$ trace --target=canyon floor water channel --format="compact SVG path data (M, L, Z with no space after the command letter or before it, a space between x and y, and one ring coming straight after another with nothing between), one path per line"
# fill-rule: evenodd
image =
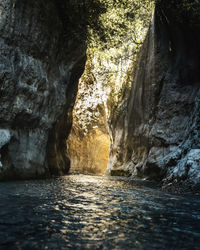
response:
M187 195L183 196L167 194L149 185L136 181L121 177L114 177L98 176L78 174L73 174L66 176L47 180L6 182L0 183L0 250L17 249L200 249L200 201L199 196L195 196Z

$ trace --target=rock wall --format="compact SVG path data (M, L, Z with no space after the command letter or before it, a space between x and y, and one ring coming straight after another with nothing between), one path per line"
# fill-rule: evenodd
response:
M90 61L88 58L85 71L80 80L79 85L76 102L74 107L73 114L73 125L69 137L67 141L67 151L71 161L70 172L91 173L100 174L104 174L106 170L108 162L110 142L110 137L108 131L108 126L107 122L108 116L108 111L106 103L108 98L108 94L109 92L108 88L104 88L103 83L105 82L106 78L104 74L99 72L98 73L90 68Z
M165 183L178 182L188 182L192 185L200 183L200 84L200 75L199 71L200 61L199 55L200 51L199 18L195 17L195 14L189 10L181 11L180 3L173 1L158 1L157 4L153 21L148 34L139 55L135 69L134 79L127 107L117 121L112 120L112 128L113 142L110 154L108 173L112 175L135 175L152 179L161 180ZM189 22L188 16L193 17L193 22Z
M113 144L111 123L117 121L117 117L121 111L122 108L126 108L126 103L132 80L132 70L135 59L135 55L143 41L151 19L154 6L152 3L148 2L143 3L138 1L133 5L132 1L119 2L112 0L105 3L105 9L101 14L98 21L99 27L94 31L90 26L89 31L89 41L87 51L87 60L85 70L79 82L79 87L75 107L73 111L73 126L67 144L67 149L71 162L71 166L70 171L104 174L107 168L109 151Z
M69 171L70 161L68 156L70 152L72 160L72 170L81 162L82 167L87 171L101 173L105 171L108 156L109 136L111 143L107 173L113 175L131 175L161 180L165 183L188 182L193 185L200 183L200 64L200 33L198 12L199 6L198 1L171 1L158 0L153 21L134 67L132 86L128 101L124 100L124 76L131 68L129 62L114 65L113 61L121 59L121 55L114 54L121 48L106 48L102 54L115 59L100 60L89 75L94 77L91 84L85 79L79 89L84 92L78 96L75 108L74 124L70 137L71 149L66 147L66 140L69 134L73 117L72 113L78 87L78 81L84 69L86 57L87 20L89 11L90 19L98 23L98 6L90 1L60 0L2 0L0 6L0 180L26 178L36 178L56 174L63 174ZM127 44L132 50L128 50L128 62L134 46L126 41L122 47L125 52ZM113 66L116 71L108 82L108 75L112 72ZM109 98L113 100L108 105ZM119 86L115 85L118 80ZM116 82L112 83L115 78Z
M0 2L0 120L0 180L20 178L34 178L48 175L49 173L58 174L67 173L69 166L69 161L66 154L66 145L65 141L71 126L71 114L76 93L78 80L84 68L85 56L85 33L83 24L81 28L83 34L79 35L74 20L70 22L69 13L73 16L72 12L69 8L70 1L16 0L4 0ZM79 25L81 22L81 17L79 17Z

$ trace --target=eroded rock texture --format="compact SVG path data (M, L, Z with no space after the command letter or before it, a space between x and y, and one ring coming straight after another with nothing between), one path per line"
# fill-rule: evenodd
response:
M87 68L90 66L86 66L86 69L84 73L81 78L79 82L79 87L76 101L73 112L73 125L67 143L68 153L71 161L70 172L76 172L87 173L104 174L106 170L108 162L109 153L110 139L108 131L108 126L107 122L108 116L108 111L106 103L108 98L108 89L103 86L103 84L106 80L105 72L100 72L89 70Z
M111 1L100 1L105 4L105 8L98 21L98 30L93 33L90 26L88 49L87 50L87 61L84 73L81 78L75 106L73 113L73 125L68 142L68 150L71 161L71 171L99 173L105 173L108 162L108 155L110 143L112 150L113 141L112 137L113 133L110 123L115 122L122 108L126 108L126 104L132 81L132 70L137 52L145 37L152 15L154 5L140 2L124 1ZM101 35L98 38L97 34Z
M188 181L195 185L200 182L200 159L199 155L200 149L200 68L200 38L199 19L187 11L181 11L179 4L174 1L160 1L157 5L153 21L145 42L141 50L136 69L132 89L127 108L117 121L112 121L112 126L113 142L110 154L110 158L108 172L111 174L121 174L145 176L152 179L170 181ZM189 22L191 15L193 20Z
M68 172L69 162L66 153L66 148L65 141L71 125L71 113L77 87L77 83L84 67L85 55L84 30L84 26L81 27L82 32L81 39L78 37L74 20L70 24L69 13L73 16L69 8L69 1L39 0L4 0L0 2L0 180L11 178L32 178L44 176L50 173L59 174ZM79 22L81 22L81 16L79 16Z

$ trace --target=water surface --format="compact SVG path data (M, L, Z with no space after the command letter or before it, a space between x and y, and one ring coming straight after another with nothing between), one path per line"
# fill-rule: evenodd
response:
M15 249L149 249L200 249L200 197L196 196L177 196L164 193L154 188L147 187L124 178L83 175L73 175L47 180L8 182L0 183L0 250Z

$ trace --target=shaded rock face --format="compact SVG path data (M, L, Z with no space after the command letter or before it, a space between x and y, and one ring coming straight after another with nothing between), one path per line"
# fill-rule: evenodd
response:
M83 36L83 40L78 39L77 36L73 36L67 19L68 13L67 7L68 1L16 0L5 0L0 2L0 120L0 180L12 178L32 178L44 176L50 173L59 174L66 173L69 166L69 161L66 154L66 148L65 141L71 126L71 114L76 93L78 80L84 68L85 56L85 45ZM77 32L73 26L73 33Z
M200 183L199 166L200 134L200 75L199 71L200 61L199 55L200 51L199 19L195 24L188 23L182 16L181 21L175 16L179 9L166 7L163 0L157 6L155 12L154 19L145 42L141 50L135 70L135 78L132 87L132 91L128 103L127 112L124 112L118 120L112 122L112 126L113 142L110 154L108 173L114 175L118 174L135 175L168 182L173 181L188 181L194 184Z

